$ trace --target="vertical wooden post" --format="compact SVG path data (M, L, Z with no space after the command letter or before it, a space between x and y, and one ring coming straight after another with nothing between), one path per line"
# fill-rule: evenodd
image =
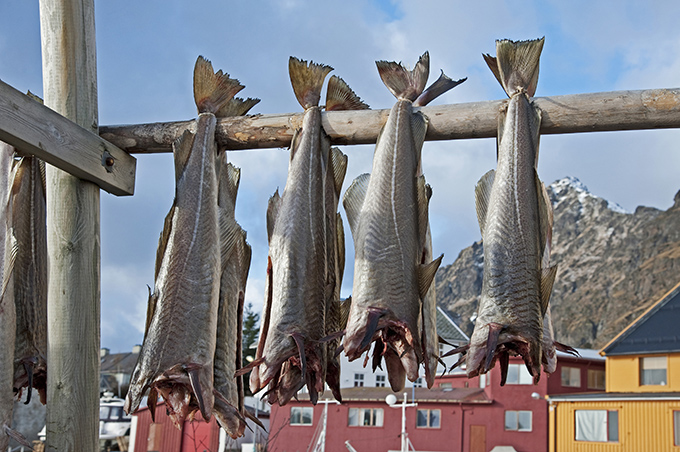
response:
M54 167L47 166L47 213L49 268L48 314L47 451L71 452L98 451L98 435L100 319L100 225L99 190L96 185L78 179ZM87 129L97 133L98 125L94 0L40 0L40 10L44 97L45 105Z

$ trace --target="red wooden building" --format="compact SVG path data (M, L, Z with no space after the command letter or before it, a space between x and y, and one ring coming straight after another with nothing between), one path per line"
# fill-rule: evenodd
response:
M500 387L500 371L498 365L486 376L469 379L461 372L437 378L434 389L410 388L405 390L410 404L415 396L416 407L406 407L406 432L416 451L488 452L497 446L509 446L521 452L544 452L548 446L548 405L545 395L581 392L604 391L605 361L594 350L581 350L582 357L578 358L560 354L557 371L551 376L544 375L535 386L520 359L511 358L506 386ZM347 440L357 452L377 452L398 451L400 447L402 393L398 395L397 404L388 407L384 398L393 391L384 387L355 387L342 389L344 404L328 403L325 451L343 451ZM273 406L271 412L268 452L305 452L312 443L317 442L323 427L324 404L310 405L306 394L300 394L299 401L292 401L284 407ZM332 397L327 390L324 397Z

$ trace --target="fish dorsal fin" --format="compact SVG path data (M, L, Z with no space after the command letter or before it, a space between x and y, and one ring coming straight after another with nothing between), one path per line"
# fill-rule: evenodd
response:
M242 230L231 214L222 209L219 216L219 234L221 258L221 265L223 272L230 256L235 248L237 241L242 238Z
M416 189L417 191L418 213L418 235L419 243L421 248L424 246L426 238L429 222L429 214L428 210L429 206L429 201L432 194L432 188L426 183L424 175L417 178L417 185Z
M155 313L158 298L157 294L151 292L151 287L147 286L149 295L148 299L146 319L144 337L145 338L147 337L150 325Z
M337 258L338 272L336 284L338 285L338 289L341 285L345 266L345 236L343 223L342 218L339 212L336 215L336 234L337 254ZM339 290L336 292L339 294Z
M342 187L346 173L348 160L347 156L337 147L333 147L331 150L331 157L330 161L332 166L334 186L335 192L337 197L339 197Z
M10 283L13 273L15 263L19 249L18 242L15 236L13 228L9 228L7 231L6 242L4 273L2 276L2 285L0 288L0 304L5 298L5 294Z
M540 56L544 43L544 38L535 40L521 41L500 40L496 42L496 47L498 74L494 73L501 83L506 93L510 97L521 92L525 92L529 97L533 97L535 93L538 80Z
M325 107L326 111L343 110L356 110L369 109L370 107L360 99L360 98L348 85L342 78L334 75L329 80L327 90L326 103Z
M439 78L421 93L414 102L414 106L424 106L441 95L443 94L467 80L467 78L460 79L455 81L444 74L443 70L442 70Z
M420 300L424 299L434 279L436 273L440 265L443 258L443 254L438 257L438 258L427 264L422 264L418 265L418 280Z
M289 59L289 73L292 86L296 97L301 106L306 110L311 107L319 105L320 95L325 77L334 69L326 65L309 62L291 56Z
M535 171L535 180L538 202L539 230L540 260L542 268L547 268L549 264L552 237L553 223L553 211L550 199L544 185L540 180L537 173Z
M343 330L345 329L348 321L350 310L352 297L351 296L347 298L339 301L340 307L340 329Z
M409 71L405 66L400 63L386 61L382 60L376 62L379 74L383 82L394 96L398 99L402 99L414 101L418 98L425 88L429 74L429 52L426 51L420 58L413 70Z
M173 144L173 150L175 167L176 185L181 179L190 156L195 136L195 134L186 129L181 136Z
M247 243L247 233L241 227L240 234L241 232L240 243L237 247L238 251L238 255L240 263L241 277L240 281L241 283L241 289L245 290L247 280L252 258L252 250L251 246Z
M281 200L281 198L277 189L273 195L269 198L266 218L267 224L268 242L270 243L271 241L278 212Z
M532 143L534 147L535 156L534 167L537 168L538 166L538 161L540 142L540 127L542 119L542 114L541 110L532 103L532 111L530 123L530 131L532 139Z
M541 269L541 312L543 316L546 313L551 295L553 286L557 271L557 265L555 265L550 267Z
M356 238L357 226L361 212L364 200L370 179L370 173L364 173L356 178L348 188L343 198L343 205L345 209L350 229L354 238Z
M425 115L420 112L417 112L412 115L411 126L412 134L417 161L417 174L422 174L421 161L421 153L427 131L429 121Z
M211 63L200 55L197 59L194 70L194 98L199 113L216 113L240 91L244 88L237 79L231 79L228 74L222 72L221 70L215 73Z
M229 117L242 116L247 114L250 109L260 102L260 99L254 98L249 98L245 99L239 98L232 98L221 107L215 114L216 117Z
M40 178L43 194L44 199L46 196L46 168L45 163L43 160L39 159L36 158L39 166Z
M484 237L486 218L492 188L495 176L495 170L490 170L479 180L475 188L475 202L478 221L482 238Z
M226 161L226 152L224 151L220 153L219 159L220 161L218 165L219 171L218 205L222 208L230 209L233 216L240 181L241 169Z
M160 270L165 253L170 235L172 230L173 218L175 211L177 201L173 200L173 204L169 212L165 217L163 229L160 235L159 240L156 256L155 272L154 277L154 281L157 281L159 272Z

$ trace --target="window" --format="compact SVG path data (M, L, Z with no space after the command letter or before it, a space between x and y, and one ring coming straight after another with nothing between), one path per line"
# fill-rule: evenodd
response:
M290 416L290 425L312 425L313 417L313 407L291 407Z
M505 411L505 431L513 431L528 432L532 431L532 411Z
M605 442L618 442L618 411L614 410L575 410L575 441Z
M414 383L413 381L413 387L419 388L424 386L423 385L422 378L420 377L416 379Z
M429 410L431 409L417 409L417 428L440 428L441 410L437 409Z
M348 416L348 426L366 426L383 427L383 408L350 408Z
M605 390L605 370L600 370L588 369L587 376L588 374L588 389L594 389Z
M673 411L673 415L674 435L674 445L676 446L680 446L680 411Z
M452 387L452 383L448 382L444 382L446 383L440 383L439 386L440 388L445 389L451 389Z
M378 387L385 387L386 378L385 375L376 375L376 382L375 386Z
M489 380L490 378L489 373L485 373L487 374L480 375L479 378L479 387L482 388L489 386Z
M644 357L640 358L640 385L666 385L667 377L666 379L667 363L667 359L665 355L660 357Z
M354 376L354 387L363 387L364 385L364 374L360 373L355 373Z
M580 368L574 367L563 366L561 369L561 383L563 387L581 387L581 373Z
M533 377L529 373L525 365L521 364L509 364L508 369L506 384L513 385L529 385L533 384Z

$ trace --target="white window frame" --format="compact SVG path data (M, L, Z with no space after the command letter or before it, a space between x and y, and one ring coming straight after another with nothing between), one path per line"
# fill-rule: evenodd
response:
M290 425L299 426L309 426L313 425L313 407L299 407L291 406L290 411ZM309 415L310 419L310 422L303 422L304 420L305 413ZM299 420L294 422L294 419L299 419ZM295 411L299 414L294 414Z
M674 445L676 446L680 446L680 410L673 410L673 415L674 437Z
M657 356L639 357L639 378L640 386L666 386L668 383L668 357L664 355L662 356ZM663 378L658 382L645 383L645 380L649 381L651 377L649 374L656 371L657 378L658 380L659 370L664 370ZM646 374L645 371L649 372Z
M416 416L416 428L439 429L441 428L441 409L418 409ZM419 425L419 414L425 412L426 425ZM432 425L432 417L431 415L436 413L437 425Z
M569 366L561 366L561 386L566 387L581 388L581 368L577 367Z
M347 425L350 427L383 427L384 423L384 410L381 408L349 408L348 413L348 421ZM364 424L361 420L365 418L367 412L369 416L369 424ZM353 417L354 413L354 423L352 423Z
M354 376L354 387L363 387L364 385L364 374L362 373L355 373Z
M524 410L520 410L516 411L512 410L506 410L505 412L504 425L505 431L532 432L533 428L533 416L532 411ZM529 426L521 427L520 424L520 416L527 416L528 414Z
M384 375L377 375L375 376L376 380L375 386L378 387L385 387L386 385L386 376Z
M594 442L619 443L619 425L618 410L574 410L574 440L580 442ZM615 436L613 434L615 429Z

